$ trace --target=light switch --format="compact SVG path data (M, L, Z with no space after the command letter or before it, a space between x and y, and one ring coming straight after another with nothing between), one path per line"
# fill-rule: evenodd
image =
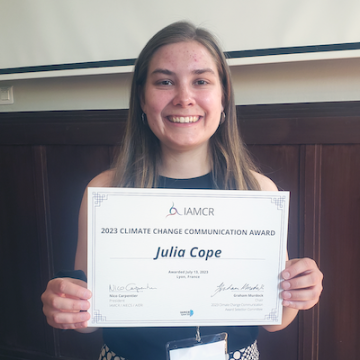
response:
M7 104L12 104L14 103L13 90L13 86L0 86L0 105Z

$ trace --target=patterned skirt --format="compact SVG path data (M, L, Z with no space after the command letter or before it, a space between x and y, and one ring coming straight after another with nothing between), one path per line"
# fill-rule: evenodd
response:
M257 342L255 339L255 342L251 345L247 347L227 354L227 359L230 360L259 360L259 352L257 346Z
M259 360L259 352L257 346L257 342L256 340L253 344L245 348L232 352L228 353L226 359L231 360ZM126 360L126 359L122 357L117 355L109 349L107 345L105 344L104 344L101 350L100 357L99 355L99 360Z

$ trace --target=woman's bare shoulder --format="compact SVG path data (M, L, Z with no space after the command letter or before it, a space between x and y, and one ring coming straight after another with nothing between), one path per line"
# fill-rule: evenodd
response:
M252 171L252 173L258 182L262 191L278 191L278 189L272 180L265 176L261 174L254 171Z
M108 187L112 186L112 182L114 174L114 170L112 169L111 169L101 173L91 180L89 184L88 183L88 187Z

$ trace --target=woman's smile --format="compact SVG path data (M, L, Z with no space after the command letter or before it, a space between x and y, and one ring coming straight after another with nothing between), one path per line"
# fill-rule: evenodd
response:
M200 116L169 116L167 117L170 122L177 123L193 123L197 122L200 118Z

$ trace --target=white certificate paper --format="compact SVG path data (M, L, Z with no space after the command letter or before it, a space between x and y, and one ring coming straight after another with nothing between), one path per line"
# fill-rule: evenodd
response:
M89 326L105 327L172 326L260 325L281 323L282 309L280 294L280 273L285 268L289 199L289 192L149 189L112 188L88 188L88 287L93 293L90 310L91 318Z

